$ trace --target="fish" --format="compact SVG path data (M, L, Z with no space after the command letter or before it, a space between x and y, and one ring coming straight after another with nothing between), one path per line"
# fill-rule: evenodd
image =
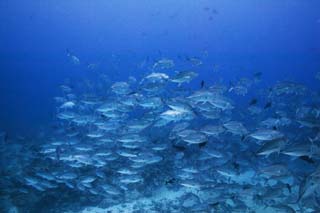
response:
M248 89L250 88L252 83L251 82L251 81L245 78L240 78L238 82L234 83L230 82L230 85L229 92L233 92L238 95L243 96L244 96L248 93Z
M65 51L67 51L67 55L71 60L74 65L79 65L80 63L80 59L78 57L71 53L72 52L68 49Z
M132 52L128 53L128 64L122 64L118 54L111 54L110 75L112 74L113 65L125 70L132 64L142 70L125 75L107 76L99 71L104 67L103 63L99 64L99 69L92 65L93 72L86 74L86 78L78 77L75 83L71 80L62 83L53 99L52 108L56 110L54 119L35 136L17 138L2 132L0 147L1 164L0 171L1 176L0 185L6 199L18 206L22 212L41 211L40 207L44 206L54 212L89 212L126 212L130 211L151 212L256 212L258 207L263 211L291 212L300 208L300 212L317 210L320 172L319 165L320 154L319 137L320 117L319 94L304 84L283 80L271 85L262 83L262 72L241 76L228 85L228 79L214 79L214 83L203 77L203 69L210 69L211 65L205 62L210 57L205 51L202 55L203 59L195 57L182 58L182 53L175 62L161 50L152 56L139 56ZM95 80L90 80L92 73ZM68 53L71 59L74 54ZM223 72L225 66L221 65Z
M272 102L267 102L264 107L264 109L267 109L272 107Z
M259 101L255 98L254 98L249 102L249 106L252 106L257 104L258 102Z
M199 144L202 144L206 142L207 140L207 136L206 138L205 134L198 132L194 130L190 130L187 134L182 136L182 140L187 143L190 144L198 144L200 146Z
M152 69L155 70L169 69L175 66L175 64L173 60L165 58L159 60L153 65Z
M70 109L76 106L76 104L75 103L71 101L68 101L64 103L60 106L60 109Z
M181 72L177 72L177 74L169 80L172 82L177 83L178 83L179 87L182 83L188 83L198 76L199 75L195 72L191 71L179 71Z
M259 172L261 174L273 177L282 176L286 175L290 172L289 171L286 167L285 165L281 164L274 164L272 165L271 165L261 168Z
M200 87L202 89L203 89L205 85L205 81L203 80L201 80Z
M320 185L320 181L319 176L313 176L313 174L311 174L305 178L301 183L299 187L299 194L297 202L301 202L300 201L309 197L318 189L319 189Z
M304 143L302 144L295 144L292 146L286 148L280 153L290 156L294 157L298 157L309 156L307 157L312 158L315 153L314 154L315 148L312 144Z
M225 127L227 131L231 133L236 135L240 135L243 136L248 134L248 131L241 122L235 121L230 121L228 122L224 124L223 123L223 127Z
M284 134L276 130L264 129L260 129L250 134L249 136L257 140L264 141L272 141L284 138L285 137Z
M192 64L194 66L198 66L202 64L203 63L199 58L195 57L186 57L186 60Z
M255 72L254 75L255 78L260 78L262 76L262 72Z
M259 155L263 155L268 156L273 153L278 153L279 155L284 148L286 144L286 142L285 140L281 138L276 138L278 139L269 140L260 147L256 154Z
M315 161L311 158L308 156L300 156L299 159L300 159L311 164L315 164Z

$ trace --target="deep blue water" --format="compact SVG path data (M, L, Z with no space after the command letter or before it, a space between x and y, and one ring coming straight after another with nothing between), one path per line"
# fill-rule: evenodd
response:
M0 212L107 212L122 212L116 208L132 212L320 212L320 0L85 0L43 1L0 0Z
M82 66L72 66L66 55L66 49L70 49L85 63L106 63L98 69L112 76L108 62L113 54L120 62L121 69L115 79L124 79L129 75L135 75L144 71L136 69L135 65L147 57L156 59L162 57L175 58L186 55L203 58L205 62L199 71L200 79L205 78L212 83L221 78L229 80L249 75L255 71L263 72L264 84L282 79L296 80L318 89L314 75L320 68L320 27L319 16L320 4L318 0L303 1L299 0L265 1L250 0L232 1L196 1L192 0L162 1L84 1L29 1L1 0L0 5L0 65L1 69L0 76L0 128L13 134L28 133L46 125L53 117L55 111L51 98L58 94L58 86L67 78L73 79L92 78L96 74L87 70ZM211 72L213 64L224 67L223 71L216 73ZM202 56L206 50L207 57Z

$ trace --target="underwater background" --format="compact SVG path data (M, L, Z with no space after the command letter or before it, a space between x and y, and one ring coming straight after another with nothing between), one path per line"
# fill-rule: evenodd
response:
M160 0L107 0L30 1L0 0L0 149L1 157L0 212L265 212L320 212L320 171L318 167L320 155L320 0L237 0ZM253 202L242 198L248 190ZM156 193L164 197L152 200Z

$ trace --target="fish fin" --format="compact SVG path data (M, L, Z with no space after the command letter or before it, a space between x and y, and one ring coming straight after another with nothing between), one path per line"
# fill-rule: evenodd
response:
M245 141L248 140L249 136L249 134L245 135L242 135L241 140L241 141Z
M313 139L310 137L308 137L308 139L312 144L313 145L316 140L316 139L317 138Z

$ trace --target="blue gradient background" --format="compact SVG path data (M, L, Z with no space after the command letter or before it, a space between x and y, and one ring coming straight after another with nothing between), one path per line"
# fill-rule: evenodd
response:
M148 57L154 60L164 57L179 61L179 56L200 57L203 61L204 65L195 70L201 74L193 84L198 85L200 80L204 79L211 84L222 79L226 82L241 77L248 77L257 71L264 72L262 85L267 87L280 80L292 80L306 84L315 91L320 89L314 76L320 69L320 1L316 0L205 0L163 0L159 1L143 0L98 0L36 1L0 0L0 129L15 134L31 134L42 128L46 128L54 116L55 108L53 97L59 95L59 86L68 78L73 82L95 78L96 73L87 69L86 64L98 62L104 64L98 68L114 80L125 80L131 75L139 77L148 70L138 70L136 65ZM70 49L83 63L78 66L72 64L66 54L66 49ZM112 57L118 61L117 75L111 71ZM219 66L219 72L213 72L213 65Z

